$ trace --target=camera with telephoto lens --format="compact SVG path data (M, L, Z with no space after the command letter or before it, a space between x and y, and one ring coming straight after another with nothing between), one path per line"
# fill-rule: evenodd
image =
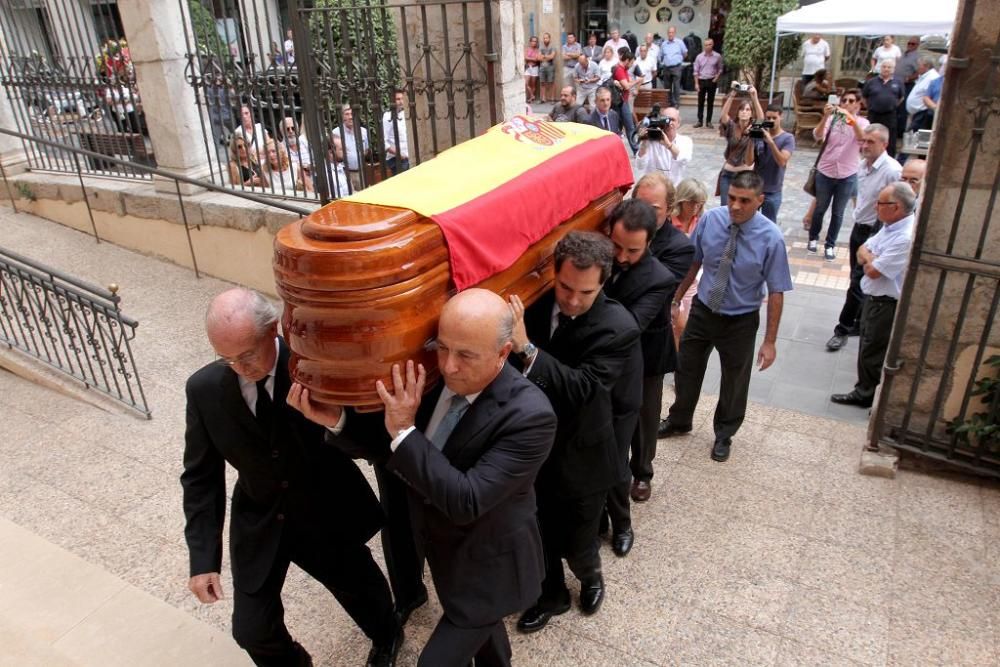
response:
M763 120L765 121L753 121L750 126L748 133L749 136L755 138L763 138L766 130L772 129L775 125L773 121Z
M744 92L749 92L751 86L748 84L744 84L737 81L733 81L731 87L733 91Z
M645 138L654 141L661 141L664 135L663 130L669 126L671 122L671 117L660 116L660 108L659 104L654 104L646 118L647 132Z

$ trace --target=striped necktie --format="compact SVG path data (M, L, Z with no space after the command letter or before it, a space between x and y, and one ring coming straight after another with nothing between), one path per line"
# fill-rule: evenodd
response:
M708 297L708 308L714 313L720 313L722 305L729 283L733 261L735 256L737 237L740 231L740 225L731 222L729 232L729 238L723 250L721 261Z

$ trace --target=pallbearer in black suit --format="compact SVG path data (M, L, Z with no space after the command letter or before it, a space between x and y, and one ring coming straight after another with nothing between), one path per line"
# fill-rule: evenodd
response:
M668 346L673 346L668 303L679 282L667 268L651 255L649 248L656 232L656 213L649 204L634 198L620 203L609 216L610 238L614 246L614 262L611 277L605 285L606 294L626 307L635 319L641 332L640 345L633 354L636 360L619 380L615 394L622 396L616 402L615 427L624 476L608 495L608 510L612 531L612 549L617 556L625 556L631 549L634 537L631 522L629 499L632 476L629 467L629 451L633 448L633 456L642 456L641 437L643 432L651 433L654 441L659 419L663 374L657 373ZM644 405L645 423L639 429L640 409Z
M503 299L487 290L469 289L452 298L442 310L437 340L439 368L444 379L421 400L425 376L423 367L408 363L404 374L394 366L392 391L379 384L377 388L385 404L385 428L393 437L386 467L408 485L418 546L424 551L444 613L417 663L424 667L466 667L474 659L477 667L510 666L511 650L502 617L525 608L537 599L544 570L541 541L537 523L534 481L551 448L556 428L555 416L544 394L505 363L511 348L512 314ZM339 414L313 415L323 423L336 424ZM303 389L306 414L318 410Z
M638 343L639 329L627 309L606 297L601 287L611 273L612 245L605 235L586 232L571 232L555 247L555 288L525 312L522 302L515 295L510 298L515 317L513 349L518 355L512 360L547 394L559 419L555 445L536 482L539 518L545 550L546 573L541 598L519 618L518 627L523 633L541 630L553 615L567 612L571 604L562 563L563 557L581 582L581 610L586 614L595 614L605 597L597 536L599 520L609 491L621 477L621 463L613 427L612 390Z
M234 593L233 636L256 664L277 666L312 665L308 652L292 639L283 622L281 592L289 564L293 562L325 586L373 642L367 665L393 666L403 635L395 618L388 585L366 545L384 520L377 499L355 464L324 442L324 430L285 403L289 390L288 349L277 333L277 310L257 293L234 288L213 299L206 317L207 335L220 360L198 370L187 382L187 421L182 482L191 573L189 587L202 603L212 603L224 597L221 583L222 539L226 500L225 463L231 464L240 473L232 496L230 546Z

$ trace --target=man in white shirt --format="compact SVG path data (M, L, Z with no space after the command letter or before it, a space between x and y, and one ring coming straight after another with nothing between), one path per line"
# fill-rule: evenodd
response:
M629 48L631 50L628 43L625 39L620 37L619 30L615 29L610 31L610 38L604 43L604 48L611 47L614 54L617 57L619 49L623 47Z
M917 71L918 79L906 99L906 111L911 115L909 127L910 131L925 128L924 119L927 114L928 108L924 99L932 82L941 76L934 67L935 63L933 58L925 55L918 58Z
M656 58L650 55L648 47L645 43L639 46L639 53L635 63L642 75L642 82L639 88L650 89L653 87L653 79L657 70L657 62Z
M405 99L405 92L398 88L394 93L394 110L387 111L383 114L382 127L386 156L386 167L394 175L410 169L406 121L404 109Z
M658 44L654 40L654 34L650 32L646 34L644 43L647 49L649 56L656 62L658 62L660 49Z
M879 382L912 244L916 195L906 182L896 182L881 189L876 203L882 228L858 249L857 258L865 273L860 286L867 296L860 323L860 342L857 366L857 383L850 393L832 395L831 400L836 403L867 408L871 406Z
M338 136L343 144L347 171L354 191L362 190L361 169L370 148L367 129L360 125L357 130L360 135L362 146L358 146L355 126L353 120L353 111L349 104L345 104L342 108L342 117L343 127L338 126L332 129L332 134Z
M830 45L818 34L813 34L809 39L802 43L801 49L801 53L803 60L802 81L804 85L811 81L816 71L826 68L826 64L831 55Z
M686 169L693 156L693 142L689 137L678 134L681 122L679 110L669 106L663 113L663 119L669 119L669 124L658 132L660 136L649 137L650 132L649 128L650 120L659 115L658 105L654 105L649 115L645 117L639 130L640 146L636 161L636 167L640 174L655 172L661 172L676 186L686 176Z
M889 130L884 125L873 123L864 129L862 141L862 158L857 175L858 180L854 221L849 245L850 249L851 281L833 336L826 344L828 351L837 351L845 345L848 337L857 326L865 300L865 295L861 287L861 281L864 274L862 265L857 261L857 251L877 230L879 215L877 201L883 188L899 180L903 167L886 152L889 139Z

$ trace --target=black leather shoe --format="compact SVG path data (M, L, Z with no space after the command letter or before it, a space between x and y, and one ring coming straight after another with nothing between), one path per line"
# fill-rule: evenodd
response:
M400 649L404 641L404 634L402 625L398 625L396 632L392 640L383 644L373 644L366 663L367 667L394 667L396 663L396 659Z
M731 445L731 438L717 438L711 452L711 458L718 462L724 462L729 458Z
M873 403L873 398L860 395L855 389L850 392L845 394L832 394L831 401L838 404L858 406L864 408L870 408Z
M397 605L396 610L396 614L399 621L400 625L404 625L415 610L427 603L429 597L425 587L421 593L404 603Z
M544 607L537 604L524 612L519 619L517 623L517 630L527 634L539 631L544 628L553 616L560 615L569 611L570 605L568 601L556 607Z
M602 575L598 574L595 578L581 582L580 604L582 613L586 615L593 615L598 611L603 601L605 592L604 581Z
M612 549L616 556L621 557L625 557L630 551L634 542L634 533L631 527L624 531L615 533L612 539Z
M830 351L838 351L846 345L848 337L847 335L835 334L826 342L826 348Z
M635 502L645 502L651 497L651 483L648 481L634 480L630 490L630 497Z
M657 438L665 438L685 434L691 432L692 425L682 426L673 423L668 419L661 420L657 433Z

